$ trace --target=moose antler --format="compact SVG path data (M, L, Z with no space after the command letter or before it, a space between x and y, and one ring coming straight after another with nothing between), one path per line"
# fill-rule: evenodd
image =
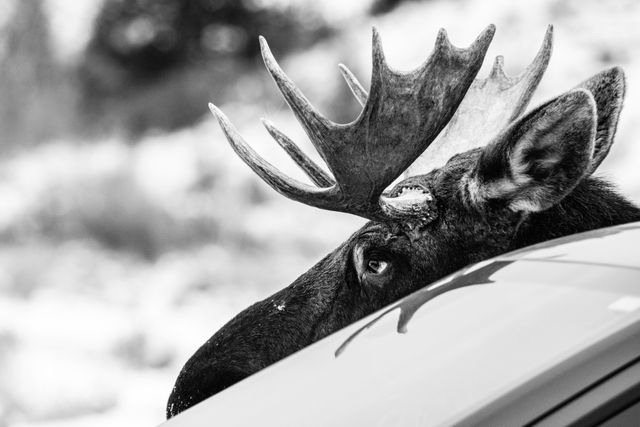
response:
M442 166L455 154L486 145L494 136L524 111L548 66L553 46L553 26L549 24L542 44L532 63L522 72L513 78L504 73L504 56L497 56L488 78L474 80L454 115L443 130L424 153L404 173L405 178L428 173L434 168ZM364 105L369 96L352 72L345 65L339 64L340 70L349 87L360 104Z
M337 124L320 115L277 64L264 38L260 38L263 61L296 117L335 178L331 178L299 150L288 138L269 123L265 122L266 128L319 187L310 186L286 176L259 156L244 140L227 118L216 106L210 105L233 149L246 164L267 183L286 197L315 207L350 213L371 219L385 219L393 215L393 209L382 209L379 200L382 193L429 145L451 119L481 66L495 29L491 24L468 49L460 49L452 46L442 28L438 34L433 53L423 65L411 72L404 73L391 70L385 60L378 31L373 30L373 66L370 93L358 118L349 124ZM414 214L420 215L421 206L414 206Z
M475 79L453 117L438 137L405 173L405 177L425 174L437 167L441 167L455 154L486 145L493 137L521 114L528 104L548 65L552 51L553 41L553 27L549 24L542 45L530 65L516 77L507 76L503 71L504 61L503 56L497 56L489 76L484 79Z

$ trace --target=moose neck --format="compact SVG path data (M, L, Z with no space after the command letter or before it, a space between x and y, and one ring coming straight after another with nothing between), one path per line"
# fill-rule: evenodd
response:
M552 239L594 229L626 223L640 220L640 209L616 192L611 185L600 179L591 177L585 179L566 197L559 203L544 211L532 214L524 221L515 237L510 249L515 249Z

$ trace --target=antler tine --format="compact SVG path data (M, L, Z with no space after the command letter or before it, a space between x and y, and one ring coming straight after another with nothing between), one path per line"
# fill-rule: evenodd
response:
M390 71L385 58L384 52L380 35L376 28L372 26L372 78L371 85L373 90L375 84L381 82L383 78L383 71Z
M501 55L496 57L492 70L487 78L475 80L447 126L433 143L407 170L403 176L407 177L425 174L443 165L455 154L486 145L494 136L522 113L528 104L546 69L551 56L553 41L553 27L549 24L541 46L531 64L517 76L511 77L504 73L504 59Z
M515 78L516 84L522 82L524 89L520 98L516 104L518 108L514 109L512 116L509 121L515 120L524 110L528 104L543 75L546 70L551 57L553 46L553 25L548 25L542 45L531 64L520 74Z
M218 121L227 139L235 152L255 173L274 189L288 198L307 204L323 208L328 208L327 201L331 200L332 189L320 189L304 184L285 175L272 165L261 157L249 146L223 112L210 102L209 108Z
M497 80L497 79L506 80L510 78L504 73L504 58L502 55L498 55L495 59L489 78Z
M311 180L313 182L320 187L329 187L335 185L335 180L323 170L306 155L293 141L277 128L268 120L263 118L261 120L265 128L274 139L296 163Z
M349 88L355 97L362 107L365 105L368 97L368 93L360 83L352 72L343 64L339 64L339 69Z
M270 50L267 42L261 35L259 38L263 60L265 65L289 106L299 120L314 146L324 158L324 151L331 150L327 140L330 130L337 125L319 114L306 98L279 66Z
M435 45L434 51L436 52L442 50L451 49L452 47L451 43L450 42L446 31L444 28L440 28L437 35Z

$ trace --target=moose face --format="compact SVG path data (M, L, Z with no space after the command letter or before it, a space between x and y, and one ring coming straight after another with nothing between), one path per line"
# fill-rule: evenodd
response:
M490 224L477 221L480 214L474 210L467 210L457 188L456 176L461 176L465 169L462 163L469 163L478 153L473 154L456 162L456 166L411 181L412 186L427 186L442 197L443 203L438 203L438 217L422 230L420 237L412 236L400 223L371 221L286 288L241 312L210 339L191 357L181 372L170 397L167 412L169 418L256 372L445 275L467 264L471 260L480 259L497 252L509 242L508 233L504 232L490 254L481 239L490 235ZM461 224L460 219L475 227L475 231L453 229L453 224ZM467 257L468 248L482 248L480 252ZM509 221L495 216L496 221L502 224ZM518 215L511 214L514 223Z
M467 265L531 243L584 230L640 219L640 211L591 175L610 150L624 93L624 77L619 67L608 70L519 117L547 64L550 48L550 30L532 66L516 78L506 78L499 59L489 78L471 83L466 73L475 76L493 31L491 26L469 50L453 50L441 36L429 63L409 74L398 74L387 69L374 32L374 75L369 96L348 71L342 70L364 109L359 119L349 125L335 125L318 115L277 67L263 41L265 63L334 175L330 176L306 157L288 138L266 121L265 127L320 188L292 181L256 155L219 110L212 108L236 153L264 180L286 196L314 206L358 214L372 220L288 287L244 310L211 337L184 365L168 401L168 418L306 346L428 284ZM507 92L504 97L516 99L507 109L491 116L500 120L488 124L483 115L481 127L498 129L486 142L445 157L449 160L439 167L418 170L387 192L382 192L439 134L470 140L482 135L473 130L452 131L462 122L461 112L476 110L468 105L478 96L485 105L491 96L478 89L493 85ZM453 103L434 112L415 116L415 111L443 103ZM425 72L434 70L440 78L436 83ZM443 70L440 66L454 66L454 70Z

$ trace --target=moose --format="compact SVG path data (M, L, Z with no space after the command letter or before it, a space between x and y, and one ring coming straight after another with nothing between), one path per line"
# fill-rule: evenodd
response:
M583 231L640 220L640 209L617 193L611 185L593 175L613 144L625 90L624 72L617 66L599 73L566 92L525 113L525 109L548 64L552 48L552 26L548 28L541 47L531 64L519 76L507 76L503 70L503 58L498 56L487 79L475 79L496 29L490 24L467 49L455 48L440 29L433 52L421 66L408 73L392 70L386 62L378 32L373 30L372 75L369 93L343 64L339 69L363 109L357 118L349 124L336 124L321 115L280 68L263 38L259 38L265 66L331 173L314 163L298 146L271 123L263 119L266 129L316 185L309 185L290 178L255 153L219 108L209 104L233 150L259 177L284 196L307 205L362 216L370 221L286 288L240 312L199 348L181 370L167 404L167 417L171 417L285 357L444 276L471 264L532 244Z

